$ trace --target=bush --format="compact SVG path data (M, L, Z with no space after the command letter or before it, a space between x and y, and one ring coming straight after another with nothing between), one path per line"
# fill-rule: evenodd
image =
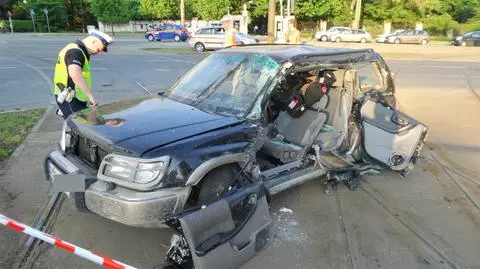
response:
M460 32L463 34L474 31L480 31L480 17L476 17L478 18L474 18L470 19L467 23L461 25L460 28Z
M425 18L424 23L424 27L426 31L430 34L435 35L443 35L445 34L447 30L453 29L457 29L459 26L458 22L454 21L452 17L451 16L447 14L442 14L444 15L435 15Z
M383 34L384 30L384 26L383 23L379 23L371 20L365 20L363 23L363 28L373 36L371 37L374 37L378 35Z
M14 31L15 32L33 32L33 28L32 21L30 20L12 20Z

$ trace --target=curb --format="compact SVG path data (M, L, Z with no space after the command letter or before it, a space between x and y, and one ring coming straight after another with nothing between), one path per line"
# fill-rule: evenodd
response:
M21 152L25 146L25 143L32 138L32 137L39 129L43 124L47 117L55 111L55 107L54 105L50 105L43 114L41 119L37 121L37 122L34 126L30 131L26 138L24 140L15 150L11 155L13 158L17 158L17 157Z

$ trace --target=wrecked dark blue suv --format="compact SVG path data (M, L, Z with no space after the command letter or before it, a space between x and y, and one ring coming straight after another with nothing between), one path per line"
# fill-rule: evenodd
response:
M358 184L358 177L365 173L378 172L383 166L405 176L410 172L424 143L427 127L397 110L392 75L380 55L372 50L333 49L308 46L256 45L222 50L214 53L195 66L162 95L138 98L84 110L73 115L65 121L60 148L50 153L46 161L46 173L51 181L59 174L81 174L85 179L86 191L67 193L76 208L82 211L90 211L106 218L132 226L147 227L162 227L166 216L194 206L212 203L233 187L251 182L263 182L271 195L315 178L333 182L342 182L354 189Z

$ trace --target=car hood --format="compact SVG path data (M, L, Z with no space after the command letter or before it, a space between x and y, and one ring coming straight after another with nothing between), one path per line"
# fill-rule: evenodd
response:
M95 108L86 109L75 114L69 120L69 125L82 136L87 138L100 145L111 150L124 152L131 155L141 156L145 151L196 135L217 129L238 124L244 120L231 116L224 116L205 112L194 107L165 98L157 97L147 97L127 100L113 103Z

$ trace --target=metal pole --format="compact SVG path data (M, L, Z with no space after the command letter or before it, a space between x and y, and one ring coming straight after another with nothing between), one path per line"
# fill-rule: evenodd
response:
M46 8L44 11L46 16L47 24L48 32L50 33L51 32L50 29L49 22L48 11Z
M268 17L268 43L274 43L275 36L274 31L275 33L275 18L276 10L275 12L276 6L275 0L269 0Z
M287 0L287 16L289 19L291 12L291 0Z
M34 19L34 15L32 14L31 13L33 28L34 32L36 32L35 23Z
M82 33L85 33L85 22L84 13L83 4L83 0L80 0L80 5L82 17Z

